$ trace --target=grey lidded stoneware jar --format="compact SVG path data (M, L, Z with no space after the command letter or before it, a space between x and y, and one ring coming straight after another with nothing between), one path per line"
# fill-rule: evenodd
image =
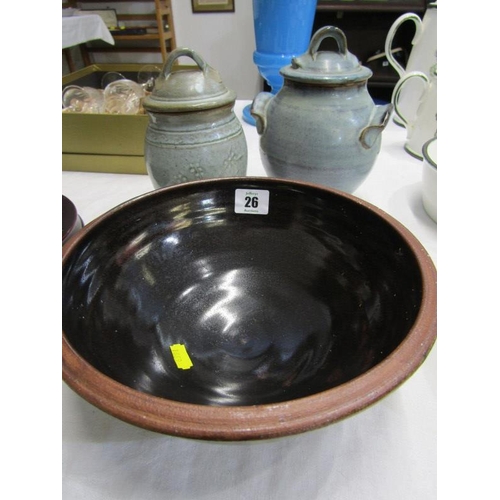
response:
M145 158L148 174L155 188L167 186L195 180L234 176L245 176L247 167L247 145L242 127L233 110L236 97L235 92L226 88L218 72L204 61L199 54L188 48L180 48L173 51L167 59L160 75L156 80L153 91L144 101L144 108L150 116L145 138ZM182 56L189 56L197 65L174 71L174 62Z
M280 70L284 78L284 85L276 95L266 92L258 94L252 104L251 112L256 120L257 130L260 135L260 150L262 161L268 175L316 183L351 193L366 179L372 169L381 146L381 133L385 127L392 111L392 104L375 105L367 89L367 81L372 75L371 70L361 65L356 57L348 51L345 34L338 27L326 26L317 31L312 37L307 53L292 59L292 63ZM333 38L338 46L338 51L318 51L321 42L328 37Z

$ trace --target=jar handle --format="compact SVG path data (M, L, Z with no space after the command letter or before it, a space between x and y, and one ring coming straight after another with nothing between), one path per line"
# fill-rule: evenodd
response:
M385 42L385 54L387 59L390 64L398 74L400 78L404 76L406 70L397 62L392 53L392 43L397 31L402 24L407 21L410 20L414 22L416 30L415 34L412 40L412 45L417 40L422 30L422 20L417 14L409 12L411 13L405 13L395 20L388 33Z
M208 65L204 60L198 53L191 49L187 48L177 48L172 51L169 56L162 70L161 76L167 78L172 71L174 63L178 58L183 56L187 56L194 60L200 69L205 73L208 67Z
M316 56L318 50L320 45L324 39L330 37L335 39L338 45L339 53L345 57L347 56L347 40L344 32L337 27L333 26L325 26L317 31L314 35L310 42L308 52L311 57L315 60Z

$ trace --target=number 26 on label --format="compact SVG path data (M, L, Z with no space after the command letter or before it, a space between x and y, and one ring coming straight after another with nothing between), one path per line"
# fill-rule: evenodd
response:
M254 215L267 215L269 211L269 190L235 189L235 213Z

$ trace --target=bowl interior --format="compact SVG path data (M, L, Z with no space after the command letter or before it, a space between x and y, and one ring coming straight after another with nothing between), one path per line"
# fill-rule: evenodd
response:
M361 375L388 356L408 334L418 314L422 297L422 278L416 257L402 236L384 218L353 199L329 190L284 181L227 179L159 190L125 204L83 230L63 263L63 331L72 348L97 370L130 388L164 398L203 405L254 405L291 400L327 390ZM269 190L269 210L268 215L235 213L235 189ZM193 365L184 369L176 363L170 346L183 345Z

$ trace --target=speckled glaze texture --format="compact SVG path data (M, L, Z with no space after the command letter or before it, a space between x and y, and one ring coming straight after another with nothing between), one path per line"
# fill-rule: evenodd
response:
M380 150L382 132L386 125L392 109L392 104L376 106L367 90L367 81L372 74L370 70L360 65L355 56L348 52L345 34L336 27L327 26L314 33L307 53L292 59L292 64L283 68L284 84L275 97L266 92L258 94L252 104L251 112L256 120L257 131L260 135L260 149L262 161L269 176L312 182L352 193L368 176ZM320 43L331 36L338 44L338 52L319 51Z
M145 157L147 170L155 188L186 182L210 178L246 175L247 165L247 145L242 127L231 106L208 110L182 113L151 113L145 140Z
M223 440L260 439L296 433L335 422L377 401L408 378L421 364L434 343L436 332L436 289L434 264L407 229L373 206L342 193L309 184L267 178L244 178L188 183L154 191L126 203L90 223L63 248L63 379L88 401L123 420L155 431L197 438ZM235 189L269 191L268 215L235 213ZM194 366L188 369L178 369L169 346L184 344Z
M318 87L312 88L287 81L276 97L270 100L266 109L266 126L260 138L260 152L262 161L268 176L310 181L351 193L364 181L372 169L381 146L380 130L367 131L365 142L359 139L364 129L374 118L375 106L366 89L366 84L358 84L341 88ZM384 109L378 118L381 124L385 119L386 113Z
M247 145L242 127L233 110L237 93L226 88L218 72L213 68L194 50L180 47L170 53L150 95L144 99L143 105L149 116L149 123L146 131L144 152L147 171L155 188L163 187L191 181L232 176L245 176L247 167ZM174 70L174 65L180 57L189 57L197 64L186 69Z

